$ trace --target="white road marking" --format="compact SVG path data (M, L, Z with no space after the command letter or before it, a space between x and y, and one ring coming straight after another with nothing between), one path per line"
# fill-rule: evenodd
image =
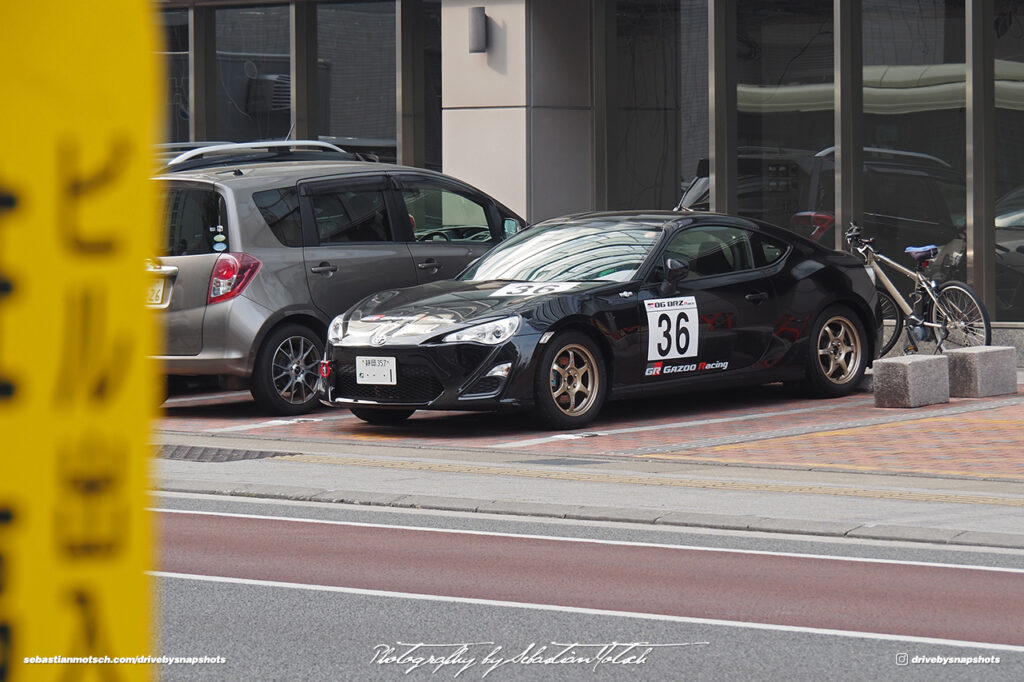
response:
M780 625L766 623L735 621L574 607L535 603L444 596L309 584L154 571L148 571L147 575L162 578L245 585L341 593L364 596L411 599L429 601L551 611L569 613L685 623L697 625L730 627L876 640L891 641L1003 651L1024 652L1024 647L1020 646L878 633Z
M497 444L491 447L508 448L518 448L547 443L559 440L633 433L695 427L723 423L755 420L770 417L838 409L845 409L854 406L873 404L873 399L854 401L840 405L826 406L817 406L810 408L797 408L788 410L772 411L741 416L687 421L645 426L629 427L599 431L583 432L572 434L559 434L540 438L514 441Z
M160 513L291 522L366 528L389 529L435 533L445 533L518 539L543 540L616 546L714 552L749 555L893 565L980 571L1017 574L1024 574L1024 568L993 567L957 564L839 556L832 555L780 552L726 548L715 548L696 546L609 540L528 534L507 533L458 529L443 529L427 527L312 519L248 514L155 508L147 508L148 511Z
M276 419L250 424L243 424L227 427L222 427L207 429L203 432L215 433L239 432L294 424L307 423L311 423L356 418L351 414L339 414L322 417L300 417L289 419Z
M205 403L230 398L239 398L248 397L251 395L249 391L233 391L231 392L226 392L210 394L202 394L191 396L183 396L170 398L164 401L163 405L171 405L185 403Z

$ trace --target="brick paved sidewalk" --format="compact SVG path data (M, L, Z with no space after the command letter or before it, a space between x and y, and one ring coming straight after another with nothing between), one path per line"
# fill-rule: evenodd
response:
M377 427L362 422L343 410L330 410L295 419L270 419L257 414L250 403L170 408L158 427L165 432L191 432L200 435L235 435L283 440L392 445L431 449L499 451L506 454L651 459L739 466L774 467L890 474L908 474L1024 481L1024 391L1019 395L980 399L953 399L947 404L911 409L876 409L868 391L830 401L788 396L780 387L764 387L739 394L725 392L701 393L609 405L596 423L581 432L557 433L536 430L526 415L420 412L400 427Z

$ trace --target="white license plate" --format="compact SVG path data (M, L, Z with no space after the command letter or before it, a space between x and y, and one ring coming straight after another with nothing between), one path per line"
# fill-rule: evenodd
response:
M378 357L356 356L356 374L357 384L390 385L396 385L396 359L392 357Z
M165 280L161 277L152 282L149 286L146 295L146 304L151 305L158 305L163 301L164 282Z

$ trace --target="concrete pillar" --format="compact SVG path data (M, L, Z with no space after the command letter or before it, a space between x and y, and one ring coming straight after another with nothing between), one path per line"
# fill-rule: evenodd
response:
M557 3L538 0L442 0L442 132L444 172L478 186L533 221L572 212L592 209L595 205L594 130L591 3L587 0L561 0ZM470 7L484 6L487 17L487 52L469 53Z

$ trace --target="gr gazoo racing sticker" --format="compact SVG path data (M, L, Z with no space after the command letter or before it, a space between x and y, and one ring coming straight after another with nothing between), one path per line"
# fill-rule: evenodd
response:
M496 290L489 294L490 297L506 297L537 296L547 294L556 293L569 290L577 286L579 282L516 282L504 286Z
M654 299L645 301L649 332L648 361L665 360L698 356L698 311L695 297L687 296L664 299Z
M728 362L726 361L693 363L689 364L667 364L660 361L649 363L645 371L645 376L649 377L701 372L713 370L724 370L728 368Z

